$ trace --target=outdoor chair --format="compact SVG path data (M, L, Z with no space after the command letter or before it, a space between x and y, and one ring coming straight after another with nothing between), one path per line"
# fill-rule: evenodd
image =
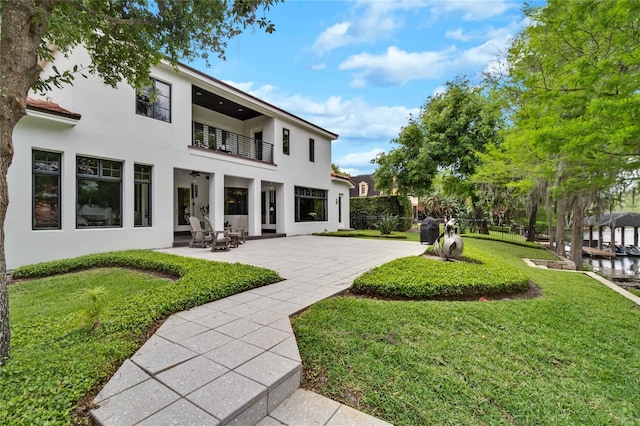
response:
M237 234L239 240L243 243L247 242L246 241L245 237L246 235L247 221L247 217L242 215L236 215L230 227L230 231Z
M213 231L212 236L213 234L213 240L211 248L211 251L222 250L229 251L231 244L231 239L228 234L228 231L224 230L217 231Z
M211 233L206 231L202 229L199 219L197 217L191 216L189 220L191 231L192 238L189 244L189 248L198 247L204 248L212 243L212 237Z
M231 244L231 239L227 230L214 231L208 216L203 216L207 227L212 236L211 251L222 250L229 251Z

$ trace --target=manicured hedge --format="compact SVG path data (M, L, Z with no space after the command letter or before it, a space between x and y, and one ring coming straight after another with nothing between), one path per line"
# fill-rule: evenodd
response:
M404 231L412 226L412 219L413 215L411 202L407 197L397 196L375 196L373 197L355 197L350 199L350 213L352 216L360 214L365 214L369 216L397 216L402 219L398 223L397 231Z
M41 277L93 269L115 267L133 268L174 276L174 280L156 279L114 302L107 295L108 308L103 312L101 328L94 330L82 328L78 311L59 316L27 317L11 322L12 338L12 358L0 367L0 424L51 424L60 425L72 423L71 412L85 394L109 377L125 359L132 355L157 323L171 314L247 290L276 282L282 279L275 271L238 263L216 262L148 251L138 250L98 254L22 267L11 272L13 280ZM21 293L29 293L35 307L42 309L50 303L43 290L36 292L28 289L41 282L23 282L10 286L10 302ZM73 281L77 277L64 275L59 278L68 277L66 283Z
M526 291L530 285L526 275L499 259L474 250L474 254L467 254L467 261L452 262L416 256L401 258L375 268L356 278L352 288L355 293L374 295L392 298L411 298L418 299L479 297Z

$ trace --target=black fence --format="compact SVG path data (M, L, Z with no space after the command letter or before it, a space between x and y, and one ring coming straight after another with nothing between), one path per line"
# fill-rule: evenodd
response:
M350 215L350 227L357 230L376 229L378 222L385 216L381 215L370 215L363 213L355 213ZM398 225L396 229L398 231L405 231L411 228L415 220L411 217L398 217Z
M551 241L555 239L556 229L545 226L535 226L533 232L533 236L530 237L529 227L524 225L520 225L500 226L490 225L485 222L473 221L461 221L459 233L487 233L493 238L508 241L533 241L545 245L549 245ZM565 229L565 243L571 243L571 229Z

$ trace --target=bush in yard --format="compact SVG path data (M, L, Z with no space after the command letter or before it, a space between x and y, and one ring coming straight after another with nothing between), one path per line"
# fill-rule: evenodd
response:
M87 393L111 376L124 360L132 355L161 321L171 314L247 290L276 282L282 279L275 271L238 263L216 262L141 250L97 254L21 267L13 271L12 279L45 278L17 283L10 286L12 340L13 358L0 368L0 425L86 424L88 418L73 418L72 414L78 403ZM83 304L87 297L99 304L91 306L91 313L98 314L101 325L98 329L79 327L84 317ZM164 277L138 273L139 270L161 273ZM109 294L102 300L101 285ZM80 271L84 274L68 274ZM73 298L76 293L82 298Z
M427 258L420 256L414 256L397 259L373 269L356 278L352 288L354 292L364 294L395 298L431 299L436 298L468 298L526 291L530 285L526 275L499 259L472 249L465 261L452 262Z
M392 215L394 216L384 216L377 222L376 227L383 235L390 235L392 231L396 230L398 223L398 216Z

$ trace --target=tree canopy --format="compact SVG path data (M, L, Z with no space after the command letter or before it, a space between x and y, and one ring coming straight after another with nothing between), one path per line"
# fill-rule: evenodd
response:
M564 253L564 217L572 216L573 241L582 241L582 221L586 208L640 166L640 129L637 125L640 112L640 53L636 47L640 41L640 3L626 0L600 1L596 0L568 1L550 0L544 7L526 7L524 11L530 23L512 42L501 68L504 72L491 75L490 81L502 96L511 127L506 134L501 152L493 152L493 168L504 171L532 196L543 187L547 188L547 209L556 206L557 246ZM572 252L573 260L580 265L580 251L578 243Z
M106 84L114 86L123 80L138 89L147 83L151 67L163 60L175 65L179 60L192 60L199 56L208 62L210 53L223 59L227 41L250 26L256 26L272 33L276 28L264 15L268 8L280 0L109 0L0 0L0 227L2 231L0 235L0 365L10 354L9 314L4 239L4 225L8 204L7 172L13 157L12 130L26 111L28 90L44 91L71 83L79 73L97 74ZM80 44L87 49L91 62L87 64L76 64L72 69L60 70L53 68L54 73L45 79L41 78L42 64L53 60L55 54L66 54Z
M469 197L474 198L473 188L468 178L475 173L478 162L478 153L484 151L487 146L499 143L499 131L502 126L500 110L486 95L482 86L474 86L465 78L459 77L447 83L445 91L428 98L420 113L419 117L411 118L408 125L403 128L398 137L391 142L398 145L388 152L379 154L374 161L378 166L374 174L376 187L388 191L395 186L401 194L424 195L431 189L436 175L440 172L444 177L444 185L462 198Z

